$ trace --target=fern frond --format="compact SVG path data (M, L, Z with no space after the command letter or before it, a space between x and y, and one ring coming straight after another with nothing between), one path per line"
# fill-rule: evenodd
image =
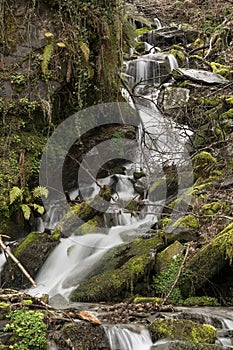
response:
M86 61L86 63L89 59L90 54L90 50L87 44L81 41L80 42L80 48Z
M32 192L33 198L35 198L35 199L43 196L47 198L48 196L48 189L46 187L40 186L38 186L34 188Z
M31 214L31 210L29 206L30 205L24 204L22 204L21 207L24 217L26 220L29 220Z
M40 215L44 214L44 207L40 205L36 204L32 204L32 206L36 212L37 211Z
M54 42L51 42L45 46L44 49L42 57L43 59L41 63L41 67L43 74L46 74L48 69L48 66L54 50Z
M23 197L23 190L16 186L12 188L10 192L10 204L11 204L16 201L17 198L20 198L22 201Z

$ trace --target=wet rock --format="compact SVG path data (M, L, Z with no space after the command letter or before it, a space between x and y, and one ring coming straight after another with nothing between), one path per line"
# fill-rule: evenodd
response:
M110 346L107 337L103 328L99 326L96 326L88 323L81 322L74 324L68 324L63 327L61 332L63 336L63 343L66 349L68 344L72 349L77 350L110 350Z
M141 36L139 40L147 42L151 45L154 45L161 48L166 47L173 44L180 44L180 43L184 44L186 40L185 35L183 31L174 26L175 27L165 27L158 29L153 30L146 33Z
M107 252L98 264L98 265L89 278L82 282L76 290L72 292L70 297L71 301L83 301L90 302L106 301L110 300L114 301L118 301L130 295L134 292L140 294L148 289L148 276L149 276L154 264L154 255L151 254L151 249L156 250L160 250L164 248L164 243L162 239L158 237L153 237L148 239L138 238L132 242L122 245Z
M218 74L203 70L187 69L182 68L178 68L172 71L172 73L173 77L178 80L181 79L188 79L194 81L195 81L206 84L226 84L230 82L222 76Z
M39 270L43 265L49 255L59 242L50 235L46 233L33 232L29 234L13 252L16 257L25 268L28 272L32 278L35 278ZM2 288L27 288L31 286L28 280L15 263L8 259L1 273L2 279Z

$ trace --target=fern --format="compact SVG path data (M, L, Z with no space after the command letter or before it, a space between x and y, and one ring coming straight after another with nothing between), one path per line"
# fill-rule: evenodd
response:
M23 190L16 186L12 188L10 192L10 204L14 203L16 200L16 199L20 198L21 202L23 198Z
M36 204L32 204L32 206L36 212L37 211L40 215L44 214L44 207L40 205Z
M86 61L86 63L89 59L90 54L90 50L87 44L81 41L80 42L80 48Z
M29 220L31 213L31 207L30 209L29 205L25 204L22 204L21 207L25 220Z
M41 67L43 74L46 74L48 69L48 66L54 50L54 42L51 42L44 47L43 55L43 59L41 63Z
M32 192L33 198L35 198L35 199L43 196L47 198L48 196L48 189L46 187L40 186L38 186L34 188Z

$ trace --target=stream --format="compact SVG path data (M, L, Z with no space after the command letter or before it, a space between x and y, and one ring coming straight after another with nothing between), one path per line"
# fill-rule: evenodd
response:
M31 288L28 292L34 295L46 293L51 297L59 294L68 300L70 293L96 268L101 257L111 248L132 240L146 232L157 222L166 199L166 187L159 201L150 194L150 187L156 179L163 171L164 164L175 164L179 179L179 187L177 197L181 196L192 183L191 168L188 152L186 148L187 138L191 133L186 127L182 128L164 117L156 107L156 102L158 91L165 77L169 76L170 72L178 67L175 57L170 54L155 53L152 46L148 43L144 43L149 52L125 63L125 73L130 89L137 85L135 93L139 96L137 100L141 123L138 133L137 147L133 167L132 161L125 165L125 174L114 174L101 179L102 183L108 184L115 189L115 200L111 200L108 210L104 214L105 227L99 228L94 233L77 236L73 234L66 238L62 238L60 243L50 255L36 278L37 288ZM131 324L133 325L103 325L112 350L140 350L167 349L170 342L166 340L160 340L153 344L148 330L143 326ZM227 349L233 349L233 308L206 308L177 308L173 314L165 313L161 316L165 318L184 318L188 314L193 314L195 318L202 317L204 323L217 325L218 331L218 344L222 345ZM38 230L41 231L46 228L53 229L58 223L62 216L59 202L53 202L44 221L38 220ZM99 189L94 181L90 180L82 183L81 188L75 189L69 194L71 198L75 198L80 189L85 199L94 198ZM145 203L144 208L138 215L134 216L124 208L128 202L139 198ZM133 178L134 171L144 171L146 175L143 181L137 181L137 187ZM179 171L179 166L190 172L189 182L182 183L182 177ZM123 95L127 98L129 103L133 104L127 91L123 91ZM4 264L4 257L1 253L0 260ZM172 85L172 78L165 84ZM54 349L51 344L50 349Z

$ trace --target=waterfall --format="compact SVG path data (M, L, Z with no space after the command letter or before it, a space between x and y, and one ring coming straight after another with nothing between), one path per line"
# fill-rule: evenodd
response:
M146 328L142 327L136 326L135 327L131 326L128 328L121 326L116 325L112 326L107 324L104 328L107 336L108 337L111 350L150 350L153 344L149 332Z

